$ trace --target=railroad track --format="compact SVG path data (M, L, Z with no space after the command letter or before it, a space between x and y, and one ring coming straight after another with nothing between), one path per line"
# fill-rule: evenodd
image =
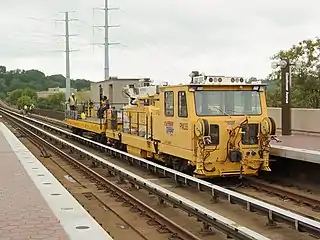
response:
M288 190L276 185L268 183L259 179L246 177L245 180L244 184L249 187L253 188L259 191L262 191L274 196L277 196L284 200L289 200L301 205L304 205L310 207L313 211L318 212L320 212L320 201L317 199L310 196L308 196L296 193Z
M177 240L187 239L194 240L199 240L201 239L173 222L138 199L110 180L94 171L89 165L90 163L85 164L77 160L79 153L66 153L66 150L71 150L66 144L63 152L49 141L42 138L35 134L24 125L16 121L12 121L13 124L18 127L19 132L21 132L40 150L42 158L51 158L51 163L56 164L55 169L58 168L64 172L63 176L67 176L78 183L79 186L84 189L83 196L90 200L95 199L91 205L96 205L97 203L104 209L112 211L118 221L123 222L121 226L126 227L124 226L130 227L129 235L127 230L126 236L134 237L134 239L158 239L155 233L159 235L161 240L164 234L168 239ZM155 230L146 234L141 230L137 230L133 224L121 216L114 210L108 206L110 203L110 198L114 198L114 202L120 202L120 205L124 205L134 211L134 215L138 216L137 222L139 220L139 215L145 221ZM76 172L80 172L87 180L78 181L79 177L74 177ZM52 154L46 149L50 149L55 154L60 156L60 158L52 158ZM95 187L87 187L91 183L95 183ZM53 167L51 166L52 172L57 172ZM101 194L101 190L104 190L105 194ZM103 195L112 195L107 198ZM69 191L74 192L69 187ZM45 163L46 167L50 164ZM102 199L108 199L108 202ZM82 182L88 182L86 184ZM98 188L95 190L92 188Z
M313 209L312 210L316 212L320 212L320 201L314 198L296 193L282 188L274 185L269 184L265 181L260 180L255 178L251 178L245 177L245 181L241 182L245 185L243 186L251 187L259 191L263 191L271 195L277 196L283 199L284 200L289 200L297 203L298 204L304 205L309 207ZM63 129L68 129L66 124L65 123L55 119L50 118L43 116L39 116L33 113L32 117L39 120L43 120L53 124Z
M275 186L274 184L270 184L265 181L260 180L255 178L247 178L246 176L245 181L242 181L240 185L243 187L248 187L256 189L258 191L267 193L269 195L276 196L280 198L284 201L290 200L301 206L306 206L310 208L315 212L320 212L320 201L317 199L303 194L299 194L281 187L282 186ZM68 130L67 125L62 121L35 114L31 114L30 116L36 119L45 121L63 129ZM304 215L315 219L320 218L316 216L316 217L302 213L305 210L301 209L303 210L297 212ZM15 109L10 109L18 113L20 112ZM244 192L240 190L239 193ZM238 190L232 189L236 191Z
M275 223L275 220L285 221L287 223L291 225L297 230L304 231L319 237L319 222L301 216L251 198L203 181L183 174L148 161L144 159L137 158L128 154L103 145L64 131L38 121L27 118L24 118L27 120L45 128L53 130L69 137L70 138L77 139L89 145L97 148L101 151L106 152L117 157L120 157L131 164L141 166L146 168L152 172L165 177L174 179L178 183L185 186L190 185L193 190L195 186L200 190L208 191L211 193L211 197L213 201L227 199L227 202L240 204L250 211L257 211L267 216L267 223ZM300 239L305 239L304 237Z
M51 118L49 117L36 114L28 114L28 116L38 120L44 121L49 123L54 124L54 125L64 129L68 129L66 123L62 121L54 118ZM1 106L6 109L19 114L22 114L22 111L15 108L11 107L7 105L2 101L0 99L0 106Z
M291 191L285 189L280 186L275 186L274 184L270 184L265 181L262 181L261 179L245 177L244 181L242 181L239 185L246 187L250 187L255 189L258 191L267 193L269 195L276 196L280 198L284 201L290 200L301 206L306 206L311 208L315 212L320 212L320 202L318 199ZM53 124L63 129L68 130L67 125L65 123L58 120L36 115L37 114L33 114L32 117L39 120L43 120ZM303 209L300 211L295 211L298 213L314 219L319 219L319 217L310 215L303 213Z
M265 181L260 180L255 178L251 178L245 177L245 181L242 181L242 186L249 187L256 189L258 191L262 191L270 195L277 196L285 201L288 200L295 202L296 204L303 205L309 207L314 211L316 212L320 212L320 201L315 198L308 196L296 193L280 187L273 184L270 184ZM65 123L58 120L49 118L42 116L40 116L33 114L32 117L39 120L43 120L53 124L63 129L68 129L66 124ZM311 216L305 215L312 218L314 217L312 216Z
M19 129L38 146L42 153L43 157L50 157L48 151L43 147L44 145L62 158L96 184L99 190L104 190L112 193L120 201L146 216L149 220L148 222L158 226L157 231L161 233L165 233L170 235L169 239L206 239L205 236L198 237L178 225L163 215L149 207L149 206L130 194L122 188L118 186L119 183L128 184L133 188L144 189L158 198L158 202L162 205L166 203L175 208L178 208L187 213L186 218L190 219L191 215L196 220L201 222L205 231L209 230L213 228L221 232L234 239L269 239L265 237L214 213L192 202L142 178L106 161L100 157L93 154L79 147L44 130L29 123L18 117L4 113L9 121L18 126ZM116 184L106 177L97 172L95 168L103 169L105 173L111 178L118 177L118 184ZM86 196L90 198L98 196L91 193ZM141 239L151 239L144 236L141 233ZM157 239L153 234L152 239ZM104 204L105 208L109 205Z
M266 181L262 181L254 178L246 178L243 186L250 187L256 189L257 191L261 191L266 193L270 195L277 196L285 201L288 200L295 202L297 204L309 207L316 212L320 212L320 201L317 199L307 195L303 194L299 194L295 192L282 188L280 183L279 187L274 185L275 184L270 184ZM35 114L30 114L31 117L36 119L45 121L65 130L69 130L66 124L59 120ZM318 217L308 216L315 219Z
M239 193L247 195L264 201L277 206L318 221L320 220L320 207L319 194L312 195L312 191L307 191L295 188L296 187L285 187L282 183L274 184L269 183L267 179L261 178L244 176L241 179L237 178L223 179L215 184Z

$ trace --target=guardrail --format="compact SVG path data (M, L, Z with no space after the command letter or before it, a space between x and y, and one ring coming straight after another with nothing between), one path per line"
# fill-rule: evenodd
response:
M85 138L60 129L45 123L14 113L15 114L41 126L46 127L74 138L81 140L82 142L86 142L95 147L112 155L115 155L127 160L133 164L137 164L165 177L173 178L177 182L186 185L191 185L196 186L199 191L203 190L210 191L212 199L222 198L227 199L229 203L237 203L245 207L249 211L256 211L264 213L267 217L268 222L279 221L283 221L288 223L294 227L298 231L304 231L320 236L320 222L311 219L273 205L264 202L224 188L193 177L155 163L142 158L137 157L127 153Z
M22 119L30 120L36 123L36 120L14 113L17 117L1 109L0 111L35 130L62 144L82 153L89 158L99 162L108 168L111 169L119 175L137 185L140 186L157 195L163 199L177 206L181 209L195 216L210 226L216 227L221 231L237 239L245 239L268 240L269 238L263 236L226 218L181 196L151 182L114 164L109 162L102 158L73 144L50 133L23 120ZM63 132L69 135L74 135L46 124L37 121L40 125L55 129L57 131Z

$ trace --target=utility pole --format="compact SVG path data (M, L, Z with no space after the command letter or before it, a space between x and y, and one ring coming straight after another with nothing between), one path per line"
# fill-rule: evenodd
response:
M105 57L104 63L105 62L104 70L104 74L105 80L109 79L110 75L109 56L109 22L108 17L109 19L108 8L108 0L105 0L105 37L104 41Z
M109 43L109 28L114 27L120 27L120 25L109 25L109 11L112 10L117 10L120 8L109 8L108 5L108 0L105 0L105 4L104 8L97 8L95 9L104 10L105 13L104 18L104 26L93 26L96 27L101 27L105 28L104 37L104 43L98 43L95 45L104 45L104 80L108 80L110 77L110 72L109 53L109 46L112 45L116 45L121 43L115 42L111 43L110 41Z
M65 97L67 102L70 96L70 52L77 51L75 50L70 50L70 37L72 36L76 36L75 34L71 35L69 32L69 22L72 21L76 21L79 19L69 19L69 12L64 12L65 16L65 19L63 20L55 20L57 21L61 21L65 22L65 35L58 35L60 36L64 36L65 38L65 49L64 51L66 55L66 93ZM68 108L69 110L69 106L68 104Z
M66 36L65 34L66 42L66 51L65 49L66 55L66 99L68 102L68 100L70 96L70 55L69 38L69 13L67 12L65 12L65 28Z

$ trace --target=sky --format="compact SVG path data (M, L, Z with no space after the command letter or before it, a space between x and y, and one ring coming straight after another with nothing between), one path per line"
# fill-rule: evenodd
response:
M277 0L262 1L250 0L109 0L109 7L119 7L119 10L109 11L109 24L121 26L117 28L109 28L109 41L121 43L110 47L110 75L120 77L149 77L157 81L168 81L172 83L188 83L190 71L196 70L211 75L218 75L265 78L272 70L270 57L282 49L287 49L301 40L320 36L320 16L319 12L320 0L307 0L301 1ZM70 34L77 35L70 38L70 49L75 50L70 54L71 66L71 79L83 78L93 81L104 81L104 52L103 45L93 45L93 43L104 43L104 28L93 28L92 25L104 25L104 12L95 8L104 8L104 0L0 0L0 27L1 31L0 46L0 65L5 65L9 69L39 69L47 75L56 74L65 74L65 40L63 36L65 29L64 22L54 20L64 20L64 11L70 11L70 18L79 20L70 22Z

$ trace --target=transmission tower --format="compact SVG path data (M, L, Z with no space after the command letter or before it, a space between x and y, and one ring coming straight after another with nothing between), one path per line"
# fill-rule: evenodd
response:
M67 102L70 96L70 52L76 51L78 50L70 50L70 37L75 36L77 35L73 34L70 34L69 31L69 22L71 21L75 21L79 20L74 18L72 19L69 18L69 13L71 12L64 12L65 16L65 19L63 20L57 20L55 21L65 22L65 34L63 35L58 35L60 36L64 36L65 38L65 49L64 51L66 55L66 100ZM69 109L69 106L68 107Z
M108 5L108 0L105 0L105 4L104 8L95 8L94 7L93 12L95 9L104 10L105 14L104 19L105 17L105 22L103 26L98 26L100 25L93 26L94 28L96 27L101 28L105 28L104 35L104 43L98 43L93 45L104 45L104 76L105 80L108 80L110 78L109 55L109 47L110 45L114 45L121 44L118 42L109 42L109 28L120 27L120 25L109 25L109 11L114 10L119 10L119 8L109 8Z

